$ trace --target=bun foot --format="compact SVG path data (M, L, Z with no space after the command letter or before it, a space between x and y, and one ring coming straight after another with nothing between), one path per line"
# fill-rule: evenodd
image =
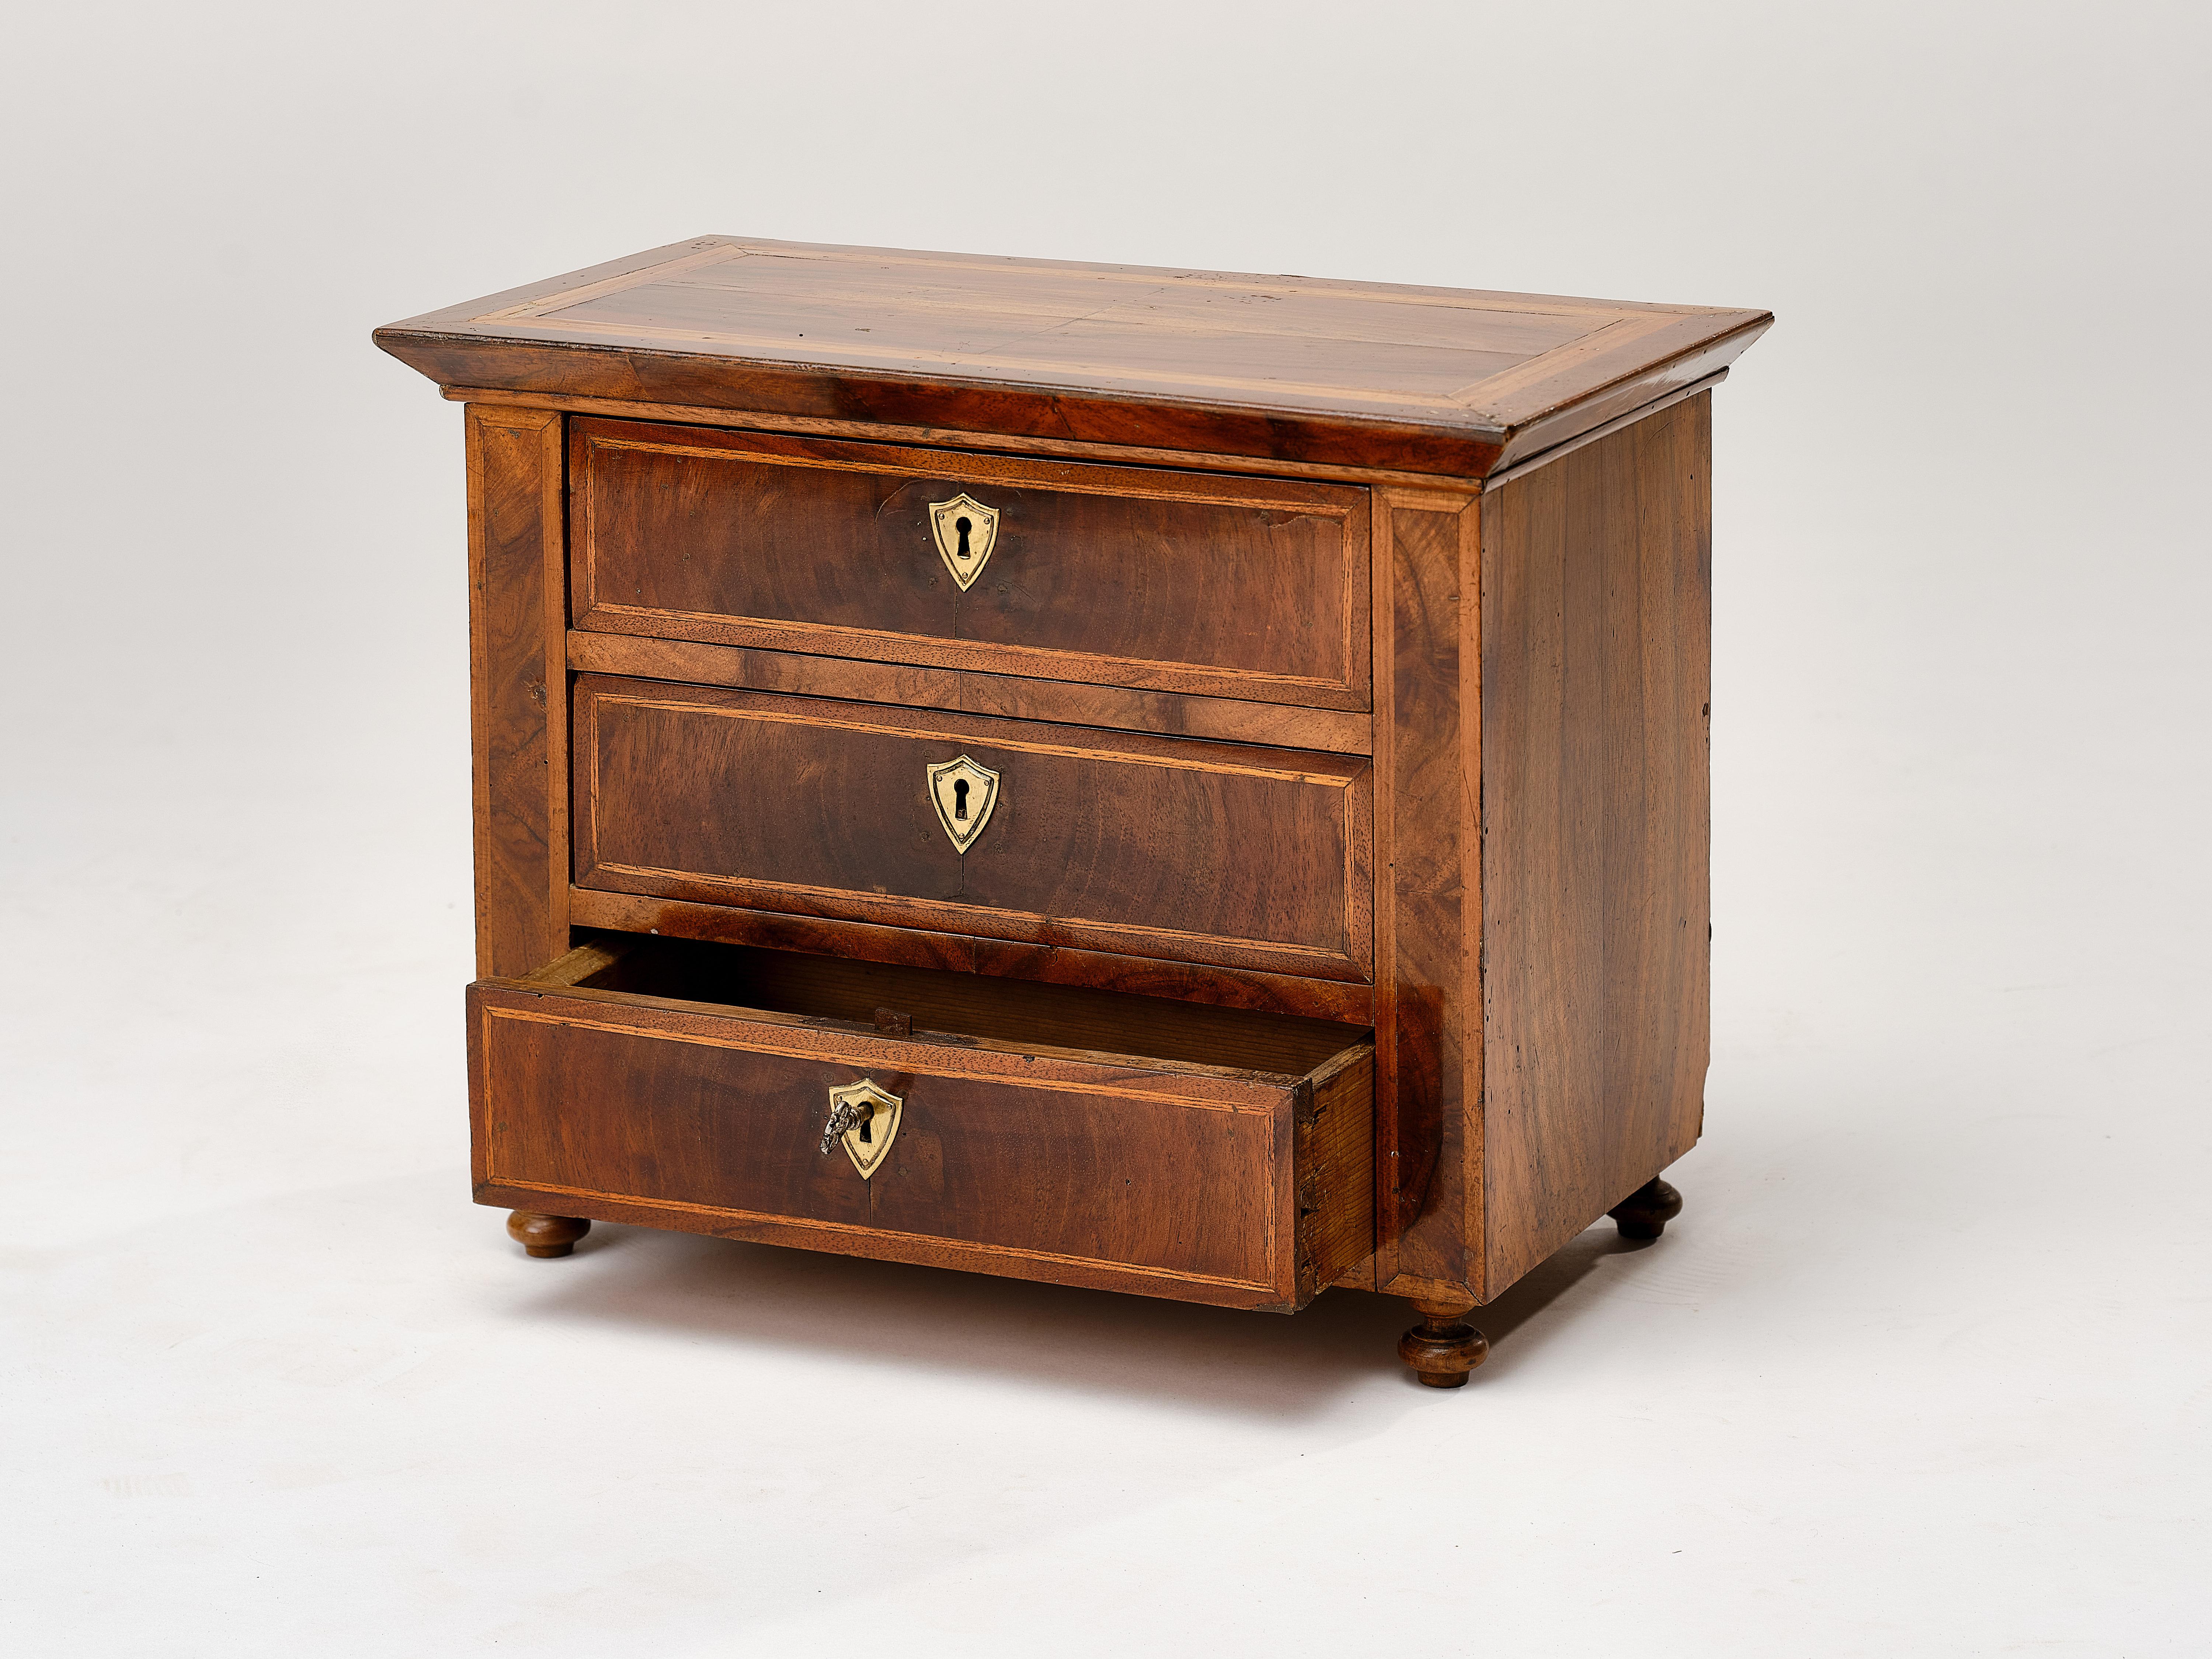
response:
M1684 1204L1680 1192L1664 1180L1654 1178L1607 1212L1617 1222L1620 1237L1636 1241L1660 1238L1667 1223L1680 1215Z
M1481 1333L1461 1321L1473 1304L1414 1303L1424 1320L1401 1337L1398 1348L1400 1356L1413 1370L1421 1385L1434 1388L1458 1388L1467 1383L1468 1373L1486 1359L1489 1344Z
M517 1211L511 1213L507 1226L511 1237L523 1245L531 1257L554 1258L571 1255L574 1243L589 1232L591 1223L586 1219Z

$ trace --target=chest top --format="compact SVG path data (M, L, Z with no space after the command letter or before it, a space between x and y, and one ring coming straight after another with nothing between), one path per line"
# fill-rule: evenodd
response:
M1773 320L1759 311L817 245L704 235L380 328L377 344L449 388L921 428L953 442L968 433L1476 478L1490 475L1723 371Z

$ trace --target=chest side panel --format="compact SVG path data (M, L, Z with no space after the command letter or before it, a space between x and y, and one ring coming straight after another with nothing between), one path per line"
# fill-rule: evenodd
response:
M1695 1144L1701 1126L1709 1025L1710 393L1649 417L1502 488L1485 501L1482 603L1485 1157L1490 1295L1502 1290Z

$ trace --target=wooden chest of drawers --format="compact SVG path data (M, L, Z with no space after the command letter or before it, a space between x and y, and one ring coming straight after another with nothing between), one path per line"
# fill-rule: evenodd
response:
M1710 388L1771 319L1760 313L702 238L380 329L376 341L467 405L479 975L467 994L476 1188L534 1255L565 1255L595 1218L1267 1310L1293 1311L1331 1284L1407 1296L1423 1316L1400 1350L1425 1383L1461 1383L1486 1346L1462 1317L1607 1212L1631 1237L1656 1237L1680 1200L1658 1174L1698 1138L1706 1054Z

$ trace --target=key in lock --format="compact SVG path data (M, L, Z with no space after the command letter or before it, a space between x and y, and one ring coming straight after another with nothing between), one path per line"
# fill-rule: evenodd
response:
M883 1090L869 1078L854 1084L829 1089L830 1115L824 1125L818 1151L827 1157L834 1146L842 1145L862 1179L869 1179L880 1168L896 1136L903 1109L903 1098Z

